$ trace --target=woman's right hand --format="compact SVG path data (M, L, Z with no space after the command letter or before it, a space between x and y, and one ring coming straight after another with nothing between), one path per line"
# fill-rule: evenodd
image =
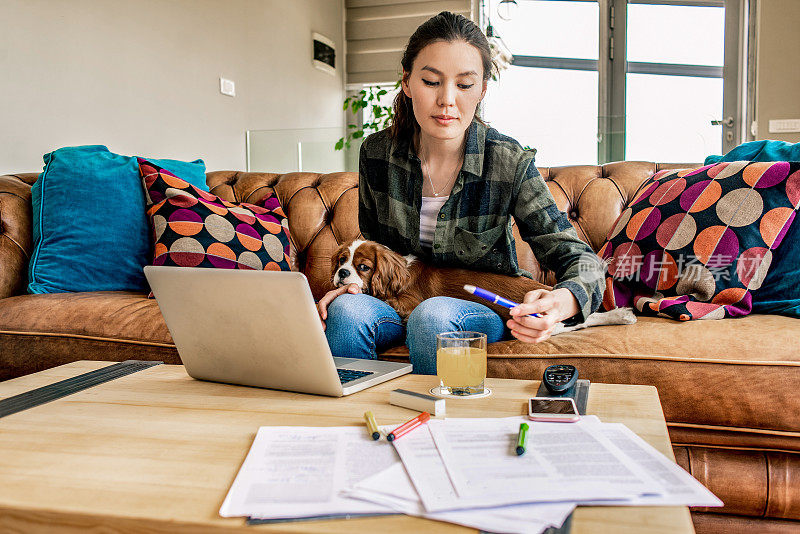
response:
M349 293L354 294L361 293L361 289L354 283L331 290L328 292L318 301L317 306L318 312L322 322L323 331L326 329L327 307L335 298L345 293Z

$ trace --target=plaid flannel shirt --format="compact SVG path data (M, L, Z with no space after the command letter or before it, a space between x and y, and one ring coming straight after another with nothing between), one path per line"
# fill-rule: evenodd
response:
M433 264L532 277L529 273L519 268L511 223L512 215L518 226L521 236L530 246L538 261L554 272L558 281L555 288L567 288L577 299L580 311L568 324L581 322L599 307L602 301L604 273L602 265L590 247L580 239L564 213L557 206L548 188L534 164L534 151L526 151L514 140L475 120L467 130L464 163L447 200L440 210L435 228L432 248L423 248L419 241L421 197L423 179L420 161L410 141L393 142L388 129L369 135L361 145L359 171L359 225L363 238L381 243L401 254L413 254Z

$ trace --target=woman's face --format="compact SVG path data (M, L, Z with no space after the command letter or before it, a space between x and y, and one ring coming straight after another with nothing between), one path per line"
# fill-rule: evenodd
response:
M443 140L461 138L472 121L478 104L482 99L486 90L486 83L483 79L483 68L480 53L477 48L464 41L437 41L423 48L414 60L411 73L404 80L402 86L404 93L412 100L414 115L421 128L422 132L434 138Z

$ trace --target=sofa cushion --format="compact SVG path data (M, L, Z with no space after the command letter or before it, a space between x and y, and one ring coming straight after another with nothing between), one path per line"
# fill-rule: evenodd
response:
M140 183L136 158L111 153L104 145L61 148L44 156L44 170L32 188L33 222L33 251L28 271L29 278L28 291L32 293L49 293L66 291L145 290L147 286L142 269L147 264L150 247L144 197ZM205 166L201 159L190 163L171 160L158 160L160 164L193 181L204 180Z
M88 292L24 295L0 299L0 381L77 360L97 360L122 361L126 359L161 360L170 363L181 363L156 301L147 299L145 294L132 292Z
M153 264L186 267L230 268L264 270L290 270L290 245L287 219L275 195L269 195L259 201L259 205L229 202L195 187L155 164L140 158L140 171L144 183L148 208L147 212L154 241Z
M800 163L778 162L751 163L746 161L715 164L698 169L657 173L641 195L621 214L599 254L609 264L605 308L634 305L640 312L683 320L734 317L749 314L752 308L752 291L761 287L772 263L773 256L795 219L795 211L800 203Z

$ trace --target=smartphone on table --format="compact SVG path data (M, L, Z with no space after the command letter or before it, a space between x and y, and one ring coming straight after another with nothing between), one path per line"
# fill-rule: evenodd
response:
M567 397L535 397L529 399L529 408L528 418L534 421L553 422L577 422L580 418L574 399Z

